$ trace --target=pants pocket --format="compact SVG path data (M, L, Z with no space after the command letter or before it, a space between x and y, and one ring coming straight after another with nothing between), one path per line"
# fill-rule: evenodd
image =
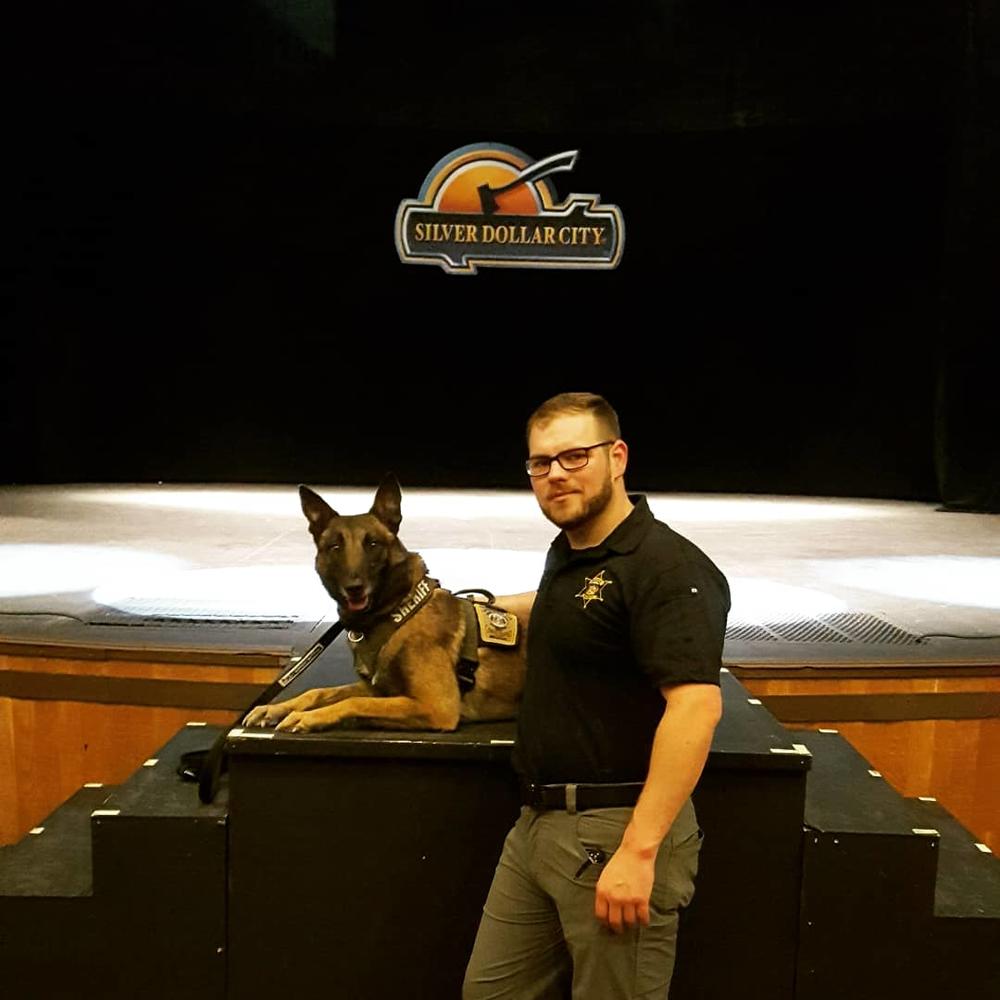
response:
M666 995L674 970L680 909L690 904L694 894L699 854L704 835L697 823L692 804L688 801L682 809L662 845L657 857L655 882L650 900L650 927L641 927L636 968L636 995L639 1000L655 997L659 1000Z
M650 903L652 908L664 913L689 905L693 898L695 889L695 879L698 869L700 851L704 835L698 824L693 805L689 800L682 809L662 845L657 857L654 887Z
M577 866L572 874L577 883L595 886L607 861L619 847L633 812L632 807L617 807L584 811L577 816L576 826L577 854Z

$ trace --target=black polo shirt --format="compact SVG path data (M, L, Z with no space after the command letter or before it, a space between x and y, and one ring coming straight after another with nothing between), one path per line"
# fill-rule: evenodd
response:
M660 685L695 682L719 685L722 649L730 597L726 577L698 547L653 517L644 496L634 495L632 512L598 547L574 551L562 532L551 545L530 618L525 687L519 712L514 765L525 780L541 783L645 781L654 734L665 707Z

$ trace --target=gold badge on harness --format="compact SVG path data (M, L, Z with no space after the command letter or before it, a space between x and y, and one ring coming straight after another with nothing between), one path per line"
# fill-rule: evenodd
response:
M513 613L501 611L474 601L473 606L477 616L481 644L505 647L517 646L518 622L516 617Z

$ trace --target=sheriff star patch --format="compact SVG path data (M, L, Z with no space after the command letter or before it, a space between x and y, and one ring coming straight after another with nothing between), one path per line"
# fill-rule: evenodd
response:
M584 608L588 606L590 602L595 600L603 602L603 589L615 581L604 578L605 570L603 569L592 577L585 577L585 583L582 589L575 596L582 599Z

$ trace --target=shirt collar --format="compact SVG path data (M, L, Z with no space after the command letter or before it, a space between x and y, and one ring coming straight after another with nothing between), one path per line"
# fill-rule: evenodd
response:
M635 550L648 530L654 519L645 496L641 494L628 494L633 507L628 516L598 545L585 549L572 549L563 531L552 542L552 553L565 562L584 555L588 558L599 557L609 553L625 554Z

